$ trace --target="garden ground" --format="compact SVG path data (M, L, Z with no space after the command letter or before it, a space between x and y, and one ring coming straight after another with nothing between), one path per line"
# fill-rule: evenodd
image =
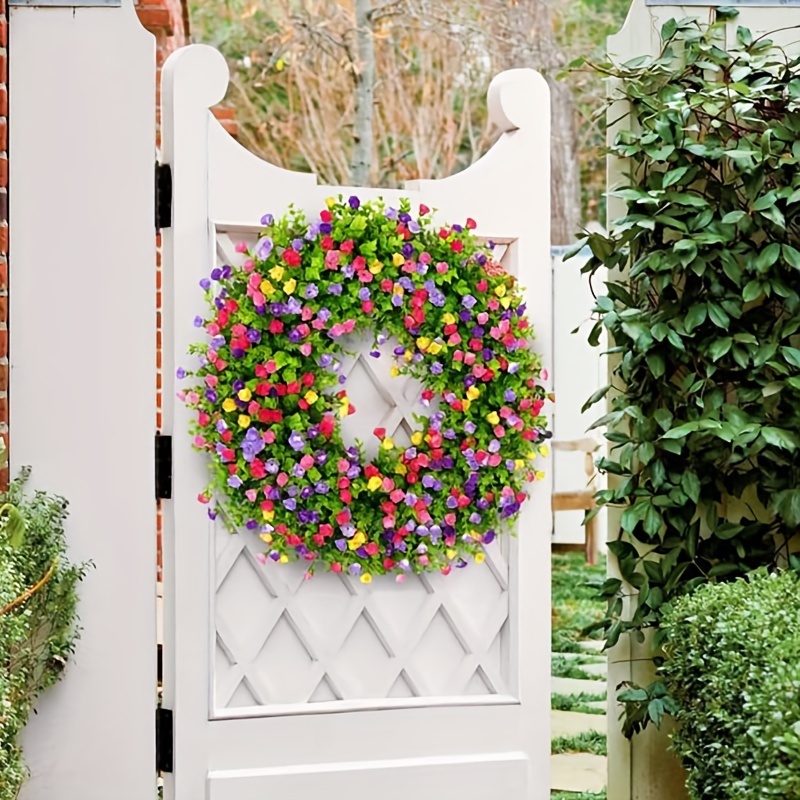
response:
M603 616L604 604L593 598L591 583L605 577L605 562L592 566L587 566L581 553L553 555L552 600L552 683L551 718L552 800L604 800L606 781L606 658L601 653L602 642L582 639L580 630Z

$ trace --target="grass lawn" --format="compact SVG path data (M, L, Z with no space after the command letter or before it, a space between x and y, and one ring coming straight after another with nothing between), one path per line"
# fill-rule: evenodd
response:
M599 584L605 579L606 567L604 558L597 566L587 566L582 553L553 554L552 561L552 633L551 652L556 654L561 653L578 653L583 652L579 644L581 629L602 618L605 610L604 603L593 597L594 590L590 584Z

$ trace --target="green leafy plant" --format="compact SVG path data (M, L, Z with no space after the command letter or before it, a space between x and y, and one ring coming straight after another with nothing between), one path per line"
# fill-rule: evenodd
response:
M594 732L587 732L572 736L557 737L551 741L551 754L568 753L590 753L596 755L607 756L607 738L605 734Z
M601 715L605 714L606 694L602 693L592 694L582 692L574 695L556 693L551 695L551 709L554 710Z
M621 508L619 537L609 545L622 579L608 579L601 590L608 603L607 616L595 626L612 647L624 633L644 641L646 630L657 630L676 597L706 582L727 580L788 557L791 539L800 531L800 165L800 62L763 37L739 27L734 45L725 50L725 28L735 12L718 10L718 22L708 25L695 19L671 20L663 27L661 53L619 64L608 61L594 67L616 81L612 99L629 109L609 150L627 169L625 184L611 193L627 204L627 213L612 224L609 234L591 234L586 241L594 254L583 270L591 276L605 266L612 276L598 300L591 341L596 344L603 326L609 331L615 363L613 384L590 397L587 407L609 395L611 409L596 425L609 427L610 454L598 464L610 477L609 488L598 493L599 505ZM666 692L656 684L648 687L626 686L628 736L672 710ZM656 655L662 639L658 633L652 638Z
M662 669L671 695L677 700L677 730L673 735L673 748L688 770L687 786L692 800L711 798L715 800L798 800L800 796L800 630L800 581L795 573L769 574L764 572L723 585L707 585L676 602L662 624L669 638L665 649L668 657Z
M37 697L60 678L77 639L76 616L77 586L88 565L71 565L66 558L64 531L67 504L63 499L40 492L26 496L24 489L29 473L26 469L5 494L0 495L0 800L15 800L26 777L19 737Z

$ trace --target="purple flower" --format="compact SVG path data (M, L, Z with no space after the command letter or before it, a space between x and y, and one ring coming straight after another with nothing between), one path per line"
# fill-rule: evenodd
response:
M370 291L367 287L363 287L359 289L358 296L361 301L365 301L370 299Z
M205 290L209 289L211 285L211 281L207 278L202 278L199 282L200 287Z
M302 249L304 245L303 239L296 238L292 240L291 246L294 251L299 253Z
M475 297L469 294L462 297L462 304L465 308L470 309L476 305L477 301Z
M178 367L176 371L176 375L177 379L182 379L186 377L186 372L183 367Z
M320 223L314 221L309 227L306 233L304 238L309 241L313 240L315 238L319 235L320 231Z
M287 314L295 315L300 313L302 309L302 305L296 297L292 296L287 300L286 307Z
M334 543L337 548L338 549L343 552L347 549L347 541L344 539L337 539Z
M238 488L242 486L242 480L236 475L231 475L227 480L228 485L233 488Z
M410 232L415 234L420 232L421 229L419 225L416 221L412 219L408 222L407 226Z
M294 511L296 509L297 503L296 499L292 498L287 498L283 500L283 504L286 509L290 511Z
M440 375L443 371L443 366L440 362L436 361L430 365L430 372L435 375Z
M211 389L207 389L205 393L206 399L211 403L216 403L218 399L218 395L215 391Z
M331 316L331 312L328 308L324 307L318 310L317 317L323 322L327 323Z
M319 294L319 290L316 284L311 283L307 285L304 291L304 299L311 299L315 298Z
M257 329L252 328L248 330L246 336L249 341L254 344L260 343L261 339L261 332Z
M496 439L492 439L489 444L488 449L490 453L498 453L501 448L501 443Z
M402 254L407 258L410 258L414 251L413 245L406 243L401 249Z
M299 464L295 464L292 469L292 475L297 478L302 478L305 474L305 469Z
M398 212L396 209L389 207L391 208L387 208L383 215L390 220L394 220L398 218Z
M414 285L410 278L403 276L398 280L398 284L406 291L414 291Z
M264 449L265 444L262 438L254 428L249 428L242 442L241 448L243 453L244 460L249 463L253 461L256 455Z
M278 473L280 466L277 460L272 458L265 463L265 467L268 473L273 474Z
M348 203L351 209L355 210L360 207L360 202L359 198L355 196L352 196L348 199Z
M319 232L324 235L330 234L332 231L332 224L329 222L323 222L319 224Z
M204 321L201 316L196 316L193 321L194 326L199 328L203 327Z
M218 433L222 434L227 429L227 425L223 419L219 419L216 424L216 429Z
M504 393L504 398L506 402L513 402L516 398L516 394L514 390L509 388Z
M288 438L288 442L290 446L293 450L297 452L302 450L305 446L305 439L301 433L293 430Z
M361 573L362 569L361 565L357 563L353 563L348 568L348 572L353 576L357 575Z
M261 224L266 227L273 225L274 221L273 215L269 213L262 215Z
M327 494L330 490L330 486L326 483L322 481L315 483L314 490L317 494L323 495Z
M273 241L268 235L260 239L256 247L256 256L261 260L266 260L270 255L274 247Z
M509 374L516 374L519 370L520 366L518 362L510 362L507 370Z
M355 270L352 264L347 264L342 269L342 273L345 277L349 279L353 277L355 273Z
M456 438L456 434L454 430L455 429L449 428L443 432L443 437L449 440L453 440Z
M338 296L342 294L342 284L338 283L330 283L327 288L328 293L334 295Z
M469 322L472 316L469 310L462 310L459 314L459 318L464 322Z
M213 268L210 274L211 279L215 281L219 281L222 276L222 272L220 268Z
M482 519L481 515L474 511L469 517L469 522L476 525L480 523Z
M429 295L429 299L430 303L436 307L442 307L445 303L446 299L444 294L438 289L434 288Z
M466 433L471 434L475 433L476 429L475 423L468 419L464 424L464 429Z
M391 298L391 302L392 306L398 308L403 305L403 297L398 294L393 294Z
M237 393L244 388L245 384L241 379L236 379L232 385L233 390Z

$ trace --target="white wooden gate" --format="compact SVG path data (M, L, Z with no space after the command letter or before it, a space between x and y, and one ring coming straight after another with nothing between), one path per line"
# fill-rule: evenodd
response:
M164 704L175 712L175 772L166 778L166 797L181 800L310 800L318 798L458 800L528 800L549 798L549 552L552 521L548 481L536 485L519 521L519 537L490 546L486 566L414 577L402 585L379 577L369 585L327 572L306 581L302 564L261 565L255 557L264 545L246 530L235 536L210 521L196 498L208 479L204 456L191 450L188 410L173 399L165 409L165 427L174 437L174 499L168 503L165 536ZM290 172L258 160L227 135L207 110L225 94L229 75L223 58L212 48L193 45L172 55L164 70L163 156L173 172L173 224L164 234L166 282L165 375L172 376L198 333L191 323L203 306L198 284L218 259L235 260L232 242L255 237L263 213L281 214L291 202L309 213L318 212L327 196L352 193L394 201L405 195L439 210L442 220L478 219L479 233L504 244L503 264L531 287L529 309L546 363L550 363L551 300L549 239L549 98L545 81L530 69L505 72L495 79L488 95L492 118L504 133L490 153L467 171L443 181L418 181L402 192L319 186L314 175ZM386 380L387 361L358 357L349 364L348 392L358 407L349 435L381 425L401 442L414 410L420 412L417 384ZM176 388L167 381L165 397L174 397Z

